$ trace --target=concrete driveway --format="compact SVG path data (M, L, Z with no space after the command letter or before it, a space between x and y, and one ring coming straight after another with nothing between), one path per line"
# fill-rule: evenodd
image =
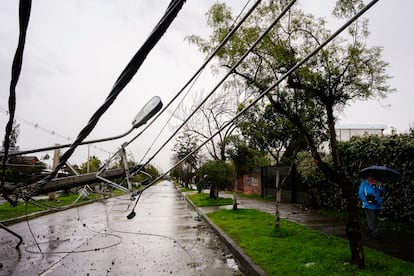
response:
M10 228L22 236L24 241L19 250L14 248L17 243L17 239L1 229L0 252L0 275L243 275L231 254L212 231L199 219L197 214L188 207L186 201L170 182L165 181L144 192L137 206L135 219L130 220L126 219L128 205L132 202L126 197L114 198L48 215L24 222L11 225Z

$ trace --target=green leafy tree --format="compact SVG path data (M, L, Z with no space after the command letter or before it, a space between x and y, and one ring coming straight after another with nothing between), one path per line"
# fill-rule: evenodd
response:
M218 199L218 191L226 188L231 187L232 183L235 173L234 167L224 161L218 160L210 160L201 166L197 172L197 175L200 180L210 185L210 198Z
M180 180L184 182L184 184L188 189L190 183L194 177L195 173L198 168L201 161L201 157L199 156L199 152L194 150L198 147L198 138L188 132L184 132L184 133L178 136L176 140L176 144L174 145L173 150L175 153L173 159L174 164L180 163L175 169L175 173L179 175Z
M228 142L229 146L226 152L230 160L232 161L235 168L236 176L241 176L249 171L254 168L266 166L270 165L270 161L265 152L261 151L256 148L249 145L242 135L234 135L228 138Z
M264 153L253 148L248 145L240 135L232 135L227 138L226 143L228 144L226 152L230 159L233 163L235 169L236 177L234 182L233 195L233 210L237 210L237 182L239 178L245 173L254 168L265 166L270 164L269 160Z
M28 157L26 158L22 156L10 156L7 161L8 165L6 167L4 171L4 181L15 183L22 182L26 183L30 183L41 179L41 174L43 170L47 167L45 163L38 160L33 156L32 158ZM15 151L19 150L19 146L17 145L18 137L20 133L20 125L14 121L11 133L9 137L9 145L10 151ZM5 142L4 140L2 144L4 151ZM0 171L3 175L3 170Z
M149 164L145 166L145 172L147 172L149 174L154 178L158 177L159 175L160 177L160 173L158 169L154 166L150 164Z
M262 151L266 151L272 156L276 166L276 179L275 183L276 193L275 227L278 228L280 225L280 214L279 209L281 202L282 187L293 170L297 153L303 145L302 140L297 130L287 118L280 116L271 104L258 105L251 109L243 115L237 124L244 136L248 140L250 145ZM289 173L282 179L280 179L280 162L284 152L292 155L284 158L285 163L290 166ZM286 151L289 146L292 150ZM240 105L240 109L244 108Z
M279 116L286 118L300 133L317 166L327 178L340 187L344 197L347 201L349 215L346 230L350 245L352 262L361 268L365 267L358 202L356 188L343 168L342 161L338 151L335 129L335 112L339 111L352 101L383 97L393 91L386 82L390 78L386 72L388 64L381 59L382 47L367 47L366 40L369 34L367 20L358 20L349 28L349 32L334 40L306 63L267 94L267 100L273 107ZM251 92L252 94L264 91L330 36L331 32L326 26L325 20L317 18L293 7L270 32L261 41L239 67L232 71L235 80L232 84ZM218 55L218 65L222 68L231 68L248 48L280 13L287 1L279 1L269 1L262 4ZM190 40L198 45L201 51L210 53L229 31L234 21L231 11L223 4L217 3L209 10L207 22L212 29L212 34L207 41L194 35ZM338 1L333 15L344 17L354 15L364 1ZM329 164L323 160L319 150L323 141L328 141L333 163Z
M243 138L239 135L233 135L227 138L227 142L228 144L226 152L233 164L235 169L236 179L234 184L233 195L233 210L237 210L237 182L240 176L254 168L261 167L265 166L270 164L270 160L266 156L265 152L261 151L249 146Z
M139 173L135 175L133 179L135 182L139 182L142 184L148 184L149 182L150 181L156 178L160 175L160 173L156 167L150 164L147 164L143 170L146 173ZM150 177L146 174L148 174L152 177Z
M27 183L32 183L40 179L44 176L41 175L43 170L47 168L46 164L34 158L32 159L37 161L31 161L21 156L11 156L8 161L9 164L5 171L6 174L5 181L16 183L20 182Z
M80 173L83 174L90 172L97 172L99 169L102 163L100 159L96 156L91 156L88 161L81 164L80 169Z

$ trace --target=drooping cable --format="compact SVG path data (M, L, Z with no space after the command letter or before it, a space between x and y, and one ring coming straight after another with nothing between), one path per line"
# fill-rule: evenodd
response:
M213 94L218 88L233 72L242 62L248 55L261 41L280 20L289 10L295 4L296 0L292 0L291 2L287 4L281 12L272 22L268 27L258 38L243 55L232 67L228 72L209 94L203 100L188 117L153 155L143 164L138 165L134 168L130 170L130 173L133 174L138 172L151 162L157 155L171 140L178 132L190 119ZM201 145L187 155L172 168L172 169L176 167L193 154L197 151L203 146L231 124L238 116L235 117L223 126L214 134ZM167 174L171 169L165 173L155 179L150 183L146 187L140 191L142 193ZM136 215L134 210L138 202L140 197L136 197L135 201L131 211L127 216L128 219L131 219Z
M242 115L256 104L291 74L305 63L316 54L330 42L334 39L348 27L356 20L360 17L380 0L373 0L363 8L350 19L339 28L329 37L317 47L301 60L297 63L291 68L273 84L262 92L252 101L247 105L238 113L212 135L196 148L185 156L172 167L168 171L156 178L143 189L142 188L141 193L152 186L159 180L168 174L168 172L172 170L178 166L182 163L188 158L192 155L199 150L212 139L216 136L222 131L229 127L232 122L236 120Z
M204 104L216 91L223 83L233 72L244 60L250 53L262 40L280 20L289 10L295 4L296 0L292 0L291 2L287 4L281 12L272 22L268 27L257 39L245 52L242 57L238 60L226 74L219 82L211 91L199 104L187 118L183 122L173 133L147 161L143 164L132 170L131 173L136 172L143 168L151 162L156 156L175 136L181 129Z
M182 98L177 107L172 113L152 143L142 157L139 163L137 164L141 164L151 150L153 146L161 135L164 130L176 112L179 106L180 106L191 90L193 85L196 83L197 79L206 66L217 53L228 41L245 21L251 14L261 2L261 0L257 0L243 17L240 21L238 20L250 2L250 0L246 2L246 3L237 16L232 25L229 32L216 48L207 58L202 65L190 79L176 95L156 117L150 122L145 129L131 140L127 145L128 145L132 142L148 128L149 128L154 121L172 104L190 84L192 84Z
M56 176L58 172L64 165L73 153L76 148L90 133L98 122L100 118L104 113L112 104L123 89L131 80L138 70L151 50L161 38L175 18L186 0L172 0L169 5L165 14L153 30L149 37L134 56L118 78L104 103L94 114L90 119L88 123L81 131L76 139L71 146L62 156L59 163L48 177L43 180L43 184L52 179Z
M25 204L26 218L26 223L28 227L30 233L40 253L43 255L43 253L37 240L31 228L29 221L28 214L28 210L27 205L28 207L28 203L26 200Z
M260 4L261 0L257 0L252 6L249 10L237 24L226 36L220 43L216 48L207 58L197 71L193 75L177 93L164 107L146 126L143 130L130 140L126 145L127 146L135 140L155 122L170 106L183 92L199 75L204 69L210 61L214 58L217 53L228 41L238 29L256 8Z
M19 5L19 29L20 27L19 35L18 44L13 61L12 66L11 80L10 87L10 92L8 104L9 110L9 119L5 129L4 148L4 156L2 160L2 175L1 179L0 188L2 188L4 184L6 163L11 140L10 141L10 136L12 132L16 106L16 89L17 83L19 79L21 71L23 59L23 55L25 43L27 30L30 17L31 7L31 0L20 0Z

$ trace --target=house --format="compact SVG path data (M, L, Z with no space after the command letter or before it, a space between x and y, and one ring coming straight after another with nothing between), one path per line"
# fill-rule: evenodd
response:
M377 135L381 137L384 135L384 130L388 127L385 125L376 125L358 124L355 124L351 125L338 125L336 128L337 141L346 141L350 139L350 138L354 136L373 135Z
M35 156L15 156L17 157L13 157L11 162L15 164L33 165L41 161Z

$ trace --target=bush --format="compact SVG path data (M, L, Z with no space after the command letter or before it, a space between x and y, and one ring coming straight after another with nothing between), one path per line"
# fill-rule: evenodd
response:
M303 152L298 154L298 164L297 168L300 173L302 181L305 185L307 187L307 191L305 197L305 205L311 207L334 209L340 211L345 210L346 201L343 199L341 190L338 185L327 179L317 167L313 160L312 156L308 152ZM330 160L324 160L328 162Z
M414 154L414 130L412 130L408 134L393 134L385 137L373 136L354 137L349 141L338 143L342 163L347 174L354 184L355 194L358 190L359 184L361 180L358 176L358 172L363 168L373 165L385 165L399 171L402 176L402 181L395 183L386 183L385 186L387 192L384 197L384 203L382 215L399 220L414 222L414 162L413 158ZM317 168L309 154L302 153L299 160L298 169L301 174L303 181L308 186L307 200L307 204L313 206L340 210L344 210L345 206L339 187L326 179Z

